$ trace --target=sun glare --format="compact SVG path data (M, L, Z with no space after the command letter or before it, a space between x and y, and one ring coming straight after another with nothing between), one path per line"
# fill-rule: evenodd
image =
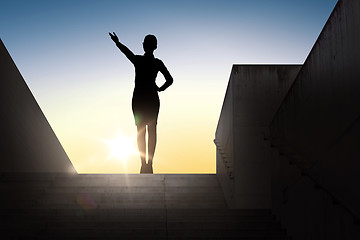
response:
M108 147L110 152L108 158L111 159L115 158L118 159L123 160L121 161L126 162L127 158L131 155L133 154L137 154L137 152L135 149L134 143L134 139L123 136L121 133L118 133L116 137L111 140L104 140Z

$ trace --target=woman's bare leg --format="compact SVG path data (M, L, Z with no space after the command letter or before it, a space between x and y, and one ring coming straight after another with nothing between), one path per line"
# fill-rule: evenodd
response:
M137 126L137 142L140 156L142 165L145 165L146 163L146 139L145 141L146 126Z
M157 139L156 124L149 124L148 127L148 160L148 164L150 164L151 166L153 159L155 150Z

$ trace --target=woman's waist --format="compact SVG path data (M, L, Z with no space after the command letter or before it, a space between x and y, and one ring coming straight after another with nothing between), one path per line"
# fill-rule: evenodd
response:
M134 91L150 91L157 92L158 90L158 88L156 84L155 83L153 84L142 84L144 83L139 84L135 83Z

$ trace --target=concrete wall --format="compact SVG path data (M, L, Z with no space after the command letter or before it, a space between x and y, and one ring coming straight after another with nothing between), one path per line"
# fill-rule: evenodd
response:
M268 157L269 148L268 143L264 141L264 137L268 131L269 124L291 84L295 78L301 66L299 65L234 65L231 74L220 117L216 133L215 140L217 147L217 174L223 188L229 206L235 208L271 208L270 181L270 165ZM233 169L233 179L230 179L225 170L224 155L226 161L230 161Z
M63 149L41 110L1 40L0 41L0 172L76 172L72 164Z
M360 217L360 189L358 185L360 181L360 49L360 0L344 0L339 1L326 24L271 124L271 142L284 156L275 155L273 163L273 208L295 239L360 239L352 218L356 216ZM294 165L288 165L289 159ZM333 202L338 204L335 208ZM319 226L314 228L309 226Z
M228 206L234 208L236 204L234 195L235 191L234 178L234 171L233 156L234 152L233 117L233 94L232 83L233 82L229 81L226 92L222 108L217 127L215 135L216 155L216 174L222 187ZM231 80L232 73L230 77Z

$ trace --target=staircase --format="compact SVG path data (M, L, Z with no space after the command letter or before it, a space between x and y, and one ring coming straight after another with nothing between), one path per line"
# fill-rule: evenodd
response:
M80 175L74 174L33 174L17 173L8 174L2 173L0 177L0 223L1 239L249 239L253 240L262 239L289 239L271 214L270 210L238 210L228 209L216 176L212 174L197 175L157 174L153 175L97 174Z

